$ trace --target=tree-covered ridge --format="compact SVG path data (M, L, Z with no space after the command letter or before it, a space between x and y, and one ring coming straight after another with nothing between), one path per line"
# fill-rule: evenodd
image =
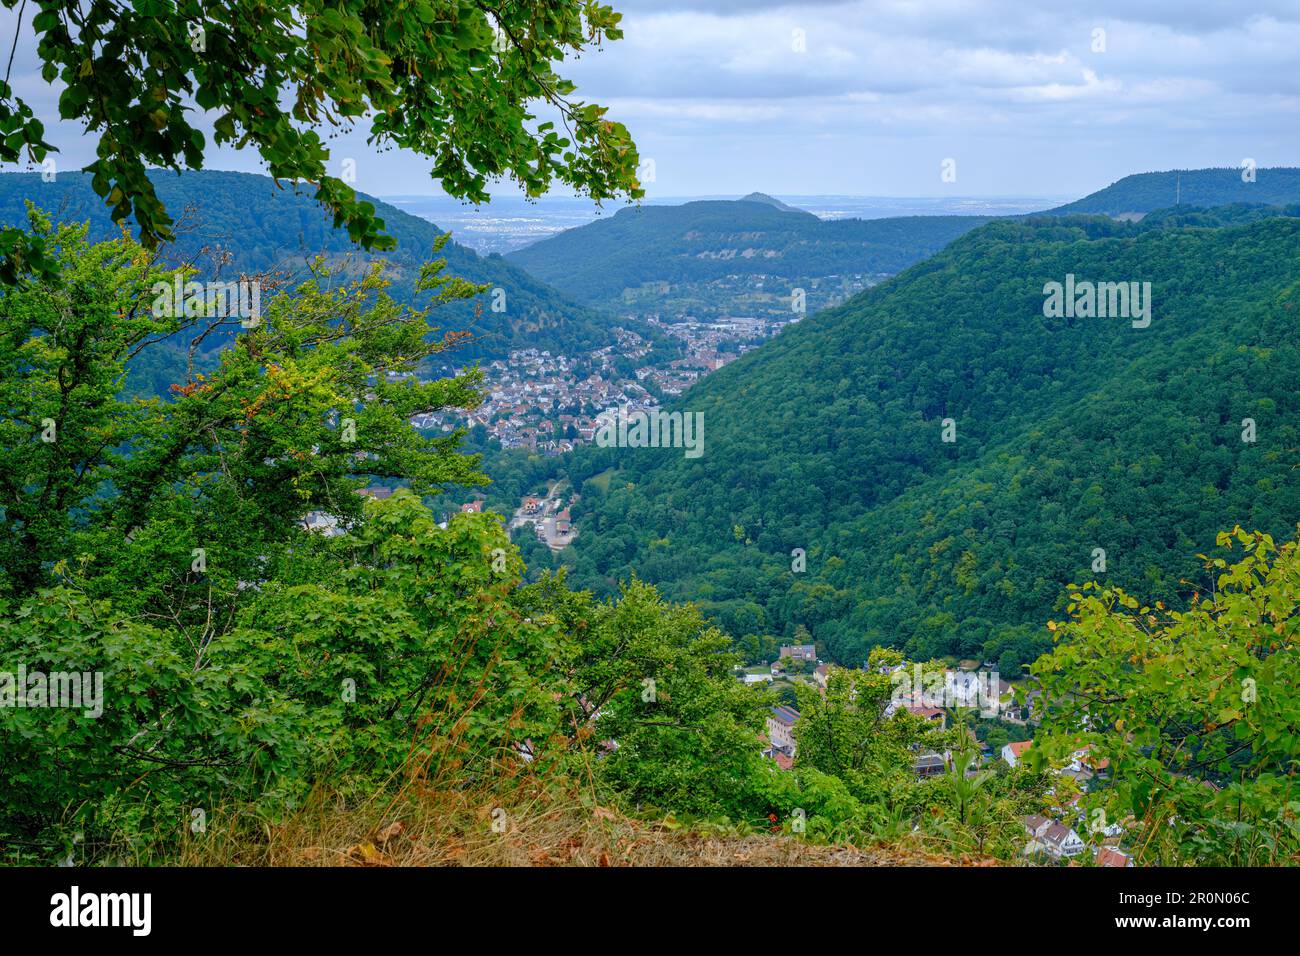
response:
M1242 225L1182 227L1163 216L1139 225L1082 217L995 221L953 243L945 251L842 306L816 314L699 383L674 406L705 415L706 454L690 461L674 450L608 449L577 455L569 473L585 491L572 563L582 581L601 588L635 571L674 598L691 597L735 635L791 634L802 624L842 662L859 663L873 644L895 644L919 660L947 652L998 660L1013 674L1043 648L1042 626L1068 581L1091 578L1096 548L1105 549L1103 580L1172 601L1195 564L1196 543L1237 524L1282 534L1300 512L1300 492L1293 469L1300 456L1300 361L1296 336L1300 219L1280 215ZM1045 318L1044 285L1073 273L1081 280L1151 282L1154 318L1144 329L1123 318ZM807 553L807 572L792 572L792 549ZM942 441L945 418L953 420L956 442Z
M804 211L779 209L768 201L695 201L678 206L646 206L621 210L615 215L565 232L509 254L509 260L587 304L617 307L626 289L653 282L700 283L736 275L767 275L790 281L781 293L788 299L794 286L815 278L846 274L892 274L935 252L961 234L988 221L987 217L945 216L823 221Z
M1256 169L1249 173L1245 169L1232 167L1161 171L1129 175L1101 190L1051 211L1058 214L1103 214L1114 216L1130 213L1145 213L1177 205L1211 207L1242 203L1286 206L1300 202L1300 168L1282 167Z
M764 193L755 191L741 197L740 201L745 202L755 202L769 205L779 210L787 212L802 212L802 211L774 197ZM804 213L807 215L813 215L810 213Z
M269 177L235 172L193 171L177 175L166 172L151 173L159 199L179 218L174 241L161 249L169 262L193 262L201 271L200 278L214 276L219 267L222 279L276 270L302 277L310 260L324 254L339 275L360 276L370 261L382 260L391 268L391 294L400 301L412 302L420 266L432 256L435 243L446 234L432 223L371 198L396 246L388 253L359 251L345 232L334 229L331 218L307 191L277 185ZM482 355L505 356L511 349L534 347L572 353L613 343L609 318L579 304L496 255L482 256L451 240L439 251L449 273L488 288L477 296L451 305L441 313L443 328L470 331L476 338L456 353L459 360ZM104 204L91 189L90 175L69 171L46 183L38 173L0 175L0 224L25 225L28 199L63 221L88 221L92 242L121 235Z
M622 210L613 217L573 229L508 254L510 260L583 302L612 309L637 307L638 299L624 295L648 283L683 287L651 300L667 308L680 301L686 305L712 295L735 295L735 290L710 289L706 284L737 276L772 276L780 285L779 293L788 300L794 288L819 285L829 277L863 274L881 276L895 273L931 255L956 238L989 221L989 216L922 216L824 221L756 192L737 201L699 201L676 206L652 206ZM1244 181L1242 169L1202 169L1134 174L1077 201L1049 211L1054 214L1144 214L1180 205L1168 215L1187 216L1199 209L1229 205L1286 206L1300 203L1300 168L1256 169L1254 181ZM740 296L730 306L745 315L746 300Z

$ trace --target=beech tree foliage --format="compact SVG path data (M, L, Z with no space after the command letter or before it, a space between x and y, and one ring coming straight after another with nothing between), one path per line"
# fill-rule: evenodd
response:
M1125 591L1088 582L1071 593L1070 621L1051 625L1058 645L1032 667L1050 704L1043 730L1028 753L1030 763L1044 766L1088 745L1097 764L1104 760L1113 783L1088 797L1090 814L1131 829L1131 844L1144 862L1262 865L1293 861L1300 852L1300 792L1294 780L1300 763L1300 553L1296 540L1277 545L1271 535L1237 529L1218 535L1219 546L1243 550L1240 560L1204 558L1210 577L1182 611L1143 601Z
M209 3L151 0L125 5L105 0L2 0L37 37L42 79L61 88L57 117L41 117L11 88L8 75L0 86L0 162L43 161L54 148L45 138L48 121L83 123L98 145L88 173L118 222L131 217L146 248L171 237L172 218L155 193L147 168L201 168L212 145L255 149L275 178L313 183L319 200L364 248L392 246L372 205L358 198L322 131L363 125L372 146L409 150L432 160L431 175L447 194L482 202L492 179L508 177L534 197L559 181L597 200L642 194L636 177L637 153L625 126L606 118L606 107L574 99L575 85L555 72L556 64L620 37L620 15L598 0L421 0L288 3L260 0ZM10 228L0 235L9 280L22 268L50 268L44 251Z
M119 566L134 592L144 594L159 578L142 570L175 565L181 556L166 549L229 549L224 565L235 580L255 580L253 564L282 542L306 512L321 508L345 520L361 511L356 490L377 477L400 478L422 493L447 482L482 483L466 458L451 454L454 439L425 439L408 426L411 414L474 405L479 401L477 373L427 383L399 376L447 346L428 322L428 310L400 307L384 294L385 280L376 266L360 281L331 288L326 272L294 289L263 289L261 315L251 329L231 315L160 314L157 288L174 288L178 270L160 269L146 250L127 238L91 246L81 225L56 228L36 213L32 231L52 252L61 272L58 281L0 288L0 465L0 591L27 593L49 581L53 563L89 555L102 567ZM177 338L195 348L209 335L238 333L208 375L191 368L172 384L168 400L124 398L122 391L128 361ZM438 262L427 266L420 282L430 308L475 293L477 287L442 274ZM190 526L184 536L170 534L182 519Z

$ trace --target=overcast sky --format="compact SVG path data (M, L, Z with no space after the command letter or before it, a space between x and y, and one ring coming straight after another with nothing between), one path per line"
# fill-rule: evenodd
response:
M654 161L650 196L741 194L755 189L783 196L826 194L897 196L1083 196L1133 171L1239 165L1247 156L1262 166L1300 165L1300 0L893 0L889 2L774 2L751 0L614 0L624 17L625 38L566 67L582 98L602 102L631 129L644 159ZM356 133L334 142L334 156L357 159L358 188L380 196L435 192L420 157L372 153ZM50 139L61 148L60 166L74 169L93 158L93 145L74 127L53 122L55 97L37 77L34 44L25 38L14 64L15 87L51 122ZM261 170L255 154L223 151L210 155L209 168ZM0 14L0 40L12 38L13 11ZM940 176L945 159L955 160L955 183Z

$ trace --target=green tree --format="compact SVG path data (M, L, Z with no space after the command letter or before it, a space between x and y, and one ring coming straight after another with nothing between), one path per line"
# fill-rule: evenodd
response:
M408 426L412 413L477 404L478 374L426 383L387 374L410 370L445 346L431 337L427 311L399 307L386 297L380 272L330 290L322 277L272 295L252 327L239 330L215 370L176 382L168 399L120 397L127 361L181 332L192 341L240 321L219 316L157 314L156 295L175 276L128 238L90 246L83 226L56 229L35 214L33 228L56 250L59 278L0 289L0 518L0 739L0 834L51 857L79 830L99 852L142 834L183 832L187 810L246 800L270 815L292 806L324 774L344 796L397 772L470 774L513 762L558 731L567 635L550 621L532 621L518 604L523 565L494 516L457 515L444 530L418 496L478 480L473 460L457 452L458 435L426 440ZM46 692L11 680L20 664L33 674L90 673L102 680L102 711L12 706ZM421 277L433 306L469 294L473 286L440 276L436 262ZM355 492L374 480L408 484L386 501L369 501ZM313 510L336 520L337 536L308 531L301 520Z
M1220 547L1242 547L1242 559L1230 564L1224 557L1204 558L1212 580L1178 612L1156 602L1148 606L1123 590L1088 582L1071 593L1070 622L1053 627L1058 646L1032 668L1051 706L1029 757L1036 767L1059 761L1086 745L1095 767L1106 761L1110 783L1086 797L1091 811L1128 827L1128 840L1146 862L1246 865L1295 861L1300 845L1295 774L1300 765L1300 555L1294 540L1277 547L1270 535L1236 530L1217 536Z
M243 802L270 820L299 804L313 784L324 781L342 798L369 795L399 770L429 780L451 773L463 780L518 762L532 740L543 741L559 727L551 677L564 653L564 635L552 624L528 621L514 602L522 563L512 554L501 572L493 554L509 554L504 532L490 516L458 515L442 530L415 496L401 490L387 501L373 502L352 532L332 538L302 533L291 560L270 562L242 602L210 633L119 602L87 597L87 581L78 574L24 598L0 598L0 661L22 663L28 673L102 675L101 711L12 706L15 693L36 700L32 687L17 688L0 677L0 840L31 848L36 860L66 853L75 832L86 835L80 849L95 856L146 849L152 839L173 847L189 825L191 813Z
M917 747L942 745L942 733L905 709L886 717L886 711L895 691L890 675L879 672L880 656L875 654L869 671L829 667L825 692L802 685L796 685L801 716L793 728L797 744L796 768L808 766L841 779L857 799L866 803L881 803L892 788L910 781Z
M24 594L49 581L51 569L60 559L95 564L96 594L130 600L168 617L194 600L194 563L209 566L204 580L234 600L241 580L256 580L260 562L291 538L304 514L321 508L345 521L360 515L361 499L353 492L374 478L405 479L416 492L432 492L445 482L481 483L470 459L454 454L459 435L426 440L408 426L411 414L478 404L479 373L422 384L411 377L390 381L387 373L409 371L444 348L422 310L399 307L386 296L378 265L359 282L330 289L317 278L269 297L255 327L241 330L239 318L159 314L156 283L169 288L176 273L158 267L142 248L126 238L90 246L83 225L55 229L34 212L32 233L47 239L57 255L60 280L0 288L0 527L0 590ZM121 393L127 362L180 335L192 342L239 331L209 375L190 367L171 387L171 400L124 398ZM421 283L433 307L474 293L475 286L441 276L438 262L425 268Z
M596 0L496 3L473 0L416 0L398 5L362 0L341 3L179 4L122 5L105 0L42 2L31 21L46 83L61 82L58 120L83 124L97 141L97 158L86 169L117 222L132 217L147 248L171 236L171 220L146 172L148 167L201 169L209 144L190 103L213 116L213 145L255 148L275 178L314 183L317 197L355 241L370 249L391 246L371 204L359 199L318 128L368 122L368 139L381 147L407 149L433 160L431 175L451 195L483 202L490 180L509 176L535 197L557 180L599 199L642 194L636 179L637 153L624 126L606 119L606 108L573 99L574 84L555 73L556 63L621 36L619 14ZM7 83L0 86L0 162L43 161L50 150L43 123ZM8 228L0 233L9 279L23 267L49 267L42 243ZM537 102L559 121L536 122ZM18 11L19 33L26 0L2 0Z
M697 608L667 606L653 587L634 580L622 588L618 599L593 605L588 596L566 596L568 618L577 629L571 718L580 739L617 744L598 764L600 778L631 801L665 810L756 819L767 810L757 794L765 769L759 742L771 697L765 690L744 685L733 676L738 659L727 635L707 624Z

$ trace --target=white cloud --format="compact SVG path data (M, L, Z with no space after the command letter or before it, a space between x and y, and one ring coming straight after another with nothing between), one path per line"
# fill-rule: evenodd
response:
M1068 194L1090 191L1132 171L1235 162L1250 154L1266 165L1300 165L1300 1L1248 0L1246 6L1207 0L671 0L612 0L624 14L624 38L563 68L579 84L579 98L610 104L612 117L628 123L643 154L657 159L656 193L670 195L746 192L752 182L784 194L848 192L915 195L952 191L934 173L940 158L959 157L961 192ZM338 146L384 172L378 192L414 192L428 188L427 163L416 158L373 154L359 132L346 135ZM40 88L32 44L20 44L15 84L53 119L54 93ZM80 128L46 123L69 159L94 155ZM219 158L226 167L257 168L256 158L224 151ZM1105 52L1093 51L1093 30L1105 30ZM0 11L0 35L12 25L13 11ZM793 31L800 30L807 49L797 50Z

